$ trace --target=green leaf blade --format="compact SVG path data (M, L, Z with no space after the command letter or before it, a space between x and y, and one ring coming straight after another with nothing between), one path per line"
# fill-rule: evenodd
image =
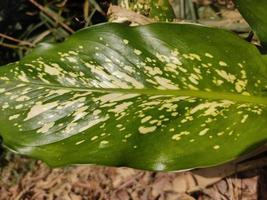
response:
M168 22L170 22L174 20L175 19L175 15L172 7L168 0L151 0L150 3L150 11L149 16L157 21Z
M259 38L263 47L266 48L267 46L267 15L266 11L267 7L267 1L265 0L259 0L255 1L251 0L236 0L236 4L239 11L240 11L242 15L247 21L250 25L253 30L255 31Z
M266 141L267 123L266 103L267 70L256 48L232 34L225 31L193 25L179 25L162 23L132 28L119 24L105 24L79 31L63 43L55 45L44 45L18 63L11 64L0 68L0 100L1 104L0 129L6 146L19 153L42 159L50 165L55 166L78 163L89 163L105 165L126 166L151 170L177 170L214 165L231 160L253 148L257 144ZM243 54L236 54L239 49Z

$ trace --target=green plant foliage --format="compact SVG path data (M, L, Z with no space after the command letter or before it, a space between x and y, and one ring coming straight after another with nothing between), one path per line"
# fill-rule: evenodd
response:
M166 22L170 22L174 20L175 19L175 15L172 7L169 2L169 0L149 0L145 1L141 0L135 0L131 1L127 0L122 0L118 2L119 5L125 8L141 14L146 16L156 21Z
M145 26L131 27L120 24L107 24L95 26L79 31L61 44L44 44L22 60L0 68L0 130L5 146L18 153L40 159L52 166L60 166L77 163L90 163L102 165L125 166L150 170L176 170L215 165L231 160L252 150L267 140L267 99L266 95L267 77L267 69L260 55L255 47L226 31L194 25L185 24L181 25L158 23Z
M267 0L236 0L235 2L239 11L240 11L244 18L245 18L252 28L257 34L262 44L266 49L267 47Z
M169 0L151 0L150 3L150 11L149 16L154 19L158 21L173 21L175 18L174 12L169 2Z
M267 67L267 55L262 55L263 60L265 63Z

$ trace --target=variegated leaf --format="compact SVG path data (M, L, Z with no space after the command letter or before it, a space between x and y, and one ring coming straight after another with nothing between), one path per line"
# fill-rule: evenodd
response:
M124 166L152 170L175 170L216 165L233 159L255 148L267 140L267 99L266 95L267 77L267 69L256 48L233 34L222 30L193 25L182 25L161 23L137 27L129 27L119 24L110 24L100 25L85 29L76 33L62 44L44 44L22 60L0 68L0 130L5 146L16 152L43 160L53 167L77 163L90 163L104 165Z

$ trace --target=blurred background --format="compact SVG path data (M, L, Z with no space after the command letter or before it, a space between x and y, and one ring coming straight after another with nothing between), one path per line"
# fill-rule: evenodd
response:
M20 59L40 42L58 42L62 41L71 34L79 29L100 23L111 21L140 24L149 23L153 21L186 21L199 23L212 26L217 26L239 32L248 32L248 27L235 9L233 2L230 0L74 0L0 0L0 65L2 65Z

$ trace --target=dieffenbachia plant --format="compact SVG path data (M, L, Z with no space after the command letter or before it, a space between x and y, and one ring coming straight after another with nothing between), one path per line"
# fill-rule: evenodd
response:
M87 163L114 166L125 166L150 170L178 170L215 165L232 160L254 149L265 142L267 138L267 69L263 57L254 46L227 31L195 25L159 23L136 27L129 27L125 25L111 23L91 27L77 32L61 44L44 44L20 61L0 68L0 132L6 147L18 153L43 160L51 166Z
M265 0L256 0L258 1L252 0L235 0L237 7L243 16L251 26L252 28L257 34L261 41L262 46L267 49L267 11L266 13L267 5L267 1Z

